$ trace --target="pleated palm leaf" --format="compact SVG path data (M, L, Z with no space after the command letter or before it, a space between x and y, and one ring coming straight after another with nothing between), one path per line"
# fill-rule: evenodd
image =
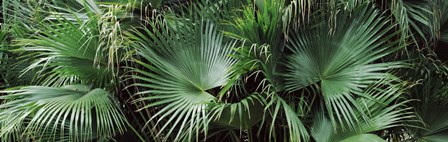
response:
M236 17L232 22L233 30L224 32L229 36L233 38L244 40L247 47L242 47L237 50L241 56L236 58L242 61L237 65L241 68L235 68L237 72L241 72L243 74L256 69L259 68L264 72L266 76L272 83L277 84L279 77L277 75L277 69L281 54L284 44L282 29L283 29L282 17L285 12L285 1L281 0L277 1L273 0L257 0L253 1L247 0L248 5L243 5L242 17Z
M374 62L391 53L394 49L397 41L388 42L394 34L387 33L393 26L386 26L387 22L375 8L369 5L364 4L356 9L351 13L342 11L337 14L335 27L331 29L327 26L328 21L322 22L315 26L317 28L299 30L291 39L287 47L294 53L287 58L287 72L284 77L286 78L286 89L289 91L296 91L304 88L310 86L318 85L318 90L314 92L322 95L330 118L334 125L338 123L352 129L357 122L364 121L361 117L355 117L356 112L361 111L361 104L355 101L356 96L367 97L371 97L362 93L365 88L373 82L385 78L389 69L396 68L402 65L398 62Z
M229 75L229 69L235 61L229 56L232 52L232 47L236 45L234 42L226 44L222 42L223 36L211 22L206 19L185 14L188 20L182 22L181 20L164 23L164 21L156 21L149 24L152 29L145 28L141 30L144 32L137 32L135 38L140 44L136 46L138 58L134 61L143 67L133 69L138 74L133 76L134 79L141 80L141 83L135 83L134 86L147 88L137 93L143 96L137 101L149 101L150 103L139 110L157 107L158 110L149 121L153 121L157 119L157 123L163 125L158 134L164 133L168 138L173 132L176 133L174 140L179 140L184 139L191 140L198 137L199 133L205 132L206 134L209 121L208 103L214 101L217 94L211 94L207 91L225 84Z
M410 107L406 107L406 103L410 101L403 101L396 103L405 92L409 84L405 84L399 79L388 78L374 83L367 88L364 92L366 95L373 96L370 98L359 98L355 100L358 104L363 104L361 111L363 113L357 113L356 117L359 119L366 119L366 121L361 121L355 122L355 129L351 130L347 130L342 127L347 127L349 126L344 126L334 129L331 125L331 121L322 113L317 113L317 115L313 122L311 129L311 133L314 139L318 142L349 142L353 141L374 142L385 142L387 141L372 132L378 131L402 125L405 121L416 120ZM365 116L362 114L368 114Z
M41 73L43 81L39 81L46 85L53 85L57 86L67 84L81 80L90 81L94 81L97 83L109 82L111 79L110 73L105 65L107 63L101 55L97 55L98 47L98 35L95 35L95 29L90 28L96 28L92 23L86 26L84 30L68 21L61 19L55 23L53 22L44 29L44 35L39 36L35 39L23 39L21 42L25 44L33 43L23 49L23 51L34 52L34 59L37 59L27 70L38 68L42 69ZM94 27L86 28L90 25Z
M58 88L35 86L22 87L22 88L0 92L9 94L0 98L4 103L0 105L0 136L3 138L12 138L16 141L25 141L29 139L44 139L52 141L87 141L101 137L111 137L117 134L122 133L126 130L126 120L123 114L119 108L115 99L106 91L102 89L92 89L88 86L84 85L69 85ZM0 139L4 142L12 139Z

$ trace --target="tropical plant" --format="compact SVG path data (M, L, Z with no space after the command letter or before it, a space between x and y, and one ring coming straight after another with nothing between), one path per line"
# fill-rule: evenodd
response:
M102 89L92 89L88 86L84 85L68 85L60 88L56 88L37 86L29 86L11 91L7 91L1 92L11 94L0 97L5 103L0 105L2 118L0 123L2 127L1 135L3 141L22 141L28 138L42 139L49 141L84 141L95 138L102 137L110 137L118 133L125 132L126 120L123 114L119 108L115 99L106 91ZM21 136L22 133L27 135Z
M409 141L447 141L448 123L446 117L448 68L445 63L447 39L448 2L444 0L399 0L387 1L365 0L129 0L3 0L1 10L0 53L0 141L122 141L126 140L137 141L290 141L294 142Z

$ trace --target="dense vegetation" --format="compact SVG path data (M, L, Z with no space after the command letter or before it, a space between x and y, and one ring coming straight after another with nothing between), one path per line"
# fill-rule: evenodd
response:
M393 141L444 142L448 139L448 69L445 63L448 57L448 0L97 0L3 0L0 36L0 120L0 141L237 141L263 141L370 142Z

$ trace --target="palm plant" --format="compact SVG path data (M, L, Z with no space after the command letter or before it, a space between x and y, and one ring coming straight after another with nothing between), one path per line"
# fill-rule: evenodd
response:
M447 2L443 0L423 0L419 1L403 0L385 1L363 0L251 0L242 1L222 0L85 0L69 1L65 0L13 1L2 1L2 20L0 34L0 100L0 141L121 141L127 137L142 141L308 141L326 142L341 141L447 141L447 124L444 111L447 100L446 80L448 75L444 62L438 57L447 41Z
M156 100L141 109L162 105L167 105L154 114L151 119L160 116L157 122L161 121L165 118L170 117L160 130L159 134L167 127L171 125L168 135L178 127L176 138L182 138L186 136L190 139L197 133L201 132L207 129L208 122L207 103L216 99L208 90L224 85L229 75L229 68L235 61L227 55L232 53L232 48L236 43L230 43L226 44L222 42L223 35L217 32L213 24L205 19L191 17L189 22L174 21L174 23L163 24L164 21L150 23L152 30L156 30L160 26L161 31L154 31L154 33L148 29L143 29L150 38L145 37L143 33L138 31L136 39L142 43L137 45L137 53L143 60L135 60L135 62L143 66L145 70L139 69L133 69L139 74L132 77L148 83L135 83L134 85L147 88L149 89L136 94L148 94L137 101ZM152 64L145 63L146 61Z
M2 30L1 28L0 35L0 47L1 47L0 49L6 49L6 44L7 46L6 42L7 42L6 40L8 36L8 34L5 29L4 27ZM5 86L6 83L5 83L4 79L6 75L7 74L0 74L1 84L0 83L0 88L6 87ZM0 51L0 64L2 65L6 64L4 63L4 59L5 59L7 55L2 51L1 53ZM2 70L4 70L3 68Z
M396 84L398 80L395 78L389 78L391 79L382 80L375 83L367 88L364 93L373 97L371 99L361 98L354 100L360 104L364 104L361 109L362 110L355 115L358 119L367 119L367 121L356 122L355 126L358 126L353 130L345 130L342 128L333 129L331 126L331 121L325 116L321 114L318 114L313 123L311 130L312 135L316 141L384 141L381 137L369 133L393 127L400 125L400 121L405 120L410 120L414 117L411 112L405 112L410 109L410 107L404 108L403 105L408 101L404 101L397 103L396 102L404 92L406 88L406 84ZM384 89L379 89L378 86L385 86ZM364 118L362 114L366 114L368 115Z
M409 77L409 80L417 81L417 84L409 90L409 95L404 96L408 98L417 100L410 103L407 105L414 107L414 112L421 121L413 122L416 127L405 128L412 137L403 138L397 137L390 137L391 139L395 139L398 141L429 141L431 142L444 141L448 138L446 131L448 129L447 124L447 120L444 118L447 114L445 110L447 92L446 91L446 73L447 67L439 61L433 59L432 55L418 57L416 63L420 64L414 67L414 70L401 70L402 73Z
M85 141L102 137L111 137L119 133L123 133L128 125L127 121L116 100L108 91L113 91L118 78L113 76L119 73L116 65L120 63L117 58L122 56L123 46L120 45L120 32L105 26L110 22L115 22L101 16L93 1L85 1L79 5L84 5L85 17L78 18L76 13L64 13L75 15L69 18L59 17L61 13L42 13L49 15L42 22L29 27L29 31L36 32L29 36L17 38L12 45L20 47L12 51L21 56L18 61L30 65L22 70L22 75L32 73L37 74L29 81L33 84L43 86L17 88L11 91L3 91L8 95L1 98L3 103L1 107L2 119L2 141L35 139L69 141ZM91 84L90 87L81 85L72 85L78 83ZM27 25L24 21L20 24ZM98 89L89 89L93 87Z
M11 94L0 98L6 103L0 105L2 118L0 123L2 127L1 135L3 141L22 141L28 138L43 139L53 141L84 141L99 137L110 137L118 133L122 133L125 131L126 121L123 114L117 105L116 100L112 98L108 92L102 89L92 89L88 86L84 85L68 85L60 88L56 88L36 86L31 86L25 87L12 91L7 91L1 92ZM23 137L19 135L25 134Z
M365 5L352 12L356 15L349 17L349 13L338 13L334 31L332 31L325 25L310 30L306 29L300 31L292 38L288 47L292 50L293 54L288 57L287 65L288 73L285 74L286 78L286 89L289 91L295 91L311 85L317 84L320 88L319 92L324 96L324 101L332 122L336 122L333 115L337 116L337 122L351 126L352 122L361 121L353 117L356 109L360 109L360 104L356 103L353 95L357 95L363 97L371 97L361 92L366 86L385 77L388 74L382 71L401 66L399 62L389 62L373 63L374 61L386 56L393 51L394 41L388 44L384 43L393 35L384 35L391 29L383 28L386 24L376 10ZM366 27L365 25L371 25Z

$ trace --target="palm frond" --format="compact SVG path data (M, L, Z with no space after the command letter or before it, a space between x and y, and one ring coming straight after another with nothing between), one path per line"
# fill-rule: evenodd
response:
M351 18L350 13L346 12L339 13L336 19L337 23L335 29L331 29L324 24L320 23L316 29L302 29L296 33L287 46L294 53L287 58L286 89L289 91L295 91L311 85L318 85L323 96L332 121L335 125L336 120L341 124L348 124L349 128L353 128L354 123L362 120L355 117L355 112L360 109L360 104L355 102L355 96L362 96L361 91L373 82L385 78L387 70L403 66L398 62L387 62L375 63L375 61L390 54L393 50L395 43L385 43L394 35L385 35L391 27L385 27L387 22L374 7L368 5L364 5L354 11Z
M266 103L262 97L258 94L253 94L237 103L225 103L215 104L212 108L211 117L214 118L216 123L221 125L228 126L238 129L245 130L249 129L259 122L264 116L264 106Z
M257 44L259 45L268 44L277 48L282 41L281 39L282 31L282 16L284 12L284 0L279 1L269 0L257 0L256 2L244 7L243 18L236 18L232 24L238 31L237 33L226 33L230 36L239 39L244 39L250 44Z
M283 29L287 34L289 30L288 28L291 27L294 29L299 29L300 25L309 21L310 21L311 17L311 13L313 13L312 7L315 6L316 1L312 0L302 0L298 1L296 0L292 0L289 5L285 7L285 11L282 17Z
M433 8L433 3L430 1L420 1L402 0L390 1L390 7L391 13L399 27L400 31L400 43L406 46L410 42L420 48L424 48L431 47L432 43L435 39L433 38L437 37L437 28L439 24L435 16Z
M90 89L90 87L83 85L70 85L57 88L34 86L23 87L16 90L3 91L0 93L8 93L8 95L0 97L5 103L0 105L0 114L2 127L0 134L2 137L20 130L25 133L20 137L29 138L37 137L54 140L63 139L71 141L85 141L100 137L110 137L123 132L126 130L126 120L123 114L117 105L116 101L109 93L102 89Z
M153 102L141 108L142 109L164 106L152 117L151 121L158 117L157 123L164 123L159 134L168 128L168 132L164 135L169 136L173 131L177 130L176 141L185 138L190 139L202 132L206 133L209 120L207 108L207 104L216 99L214 95L206 91L226 84L229 73L229 69L235 61L228 55L232 53L232 47L235 46L235 42L226 44L222 43L223 35L219 33L213 23L199 17L191 17L190 21L174 21L165 25L160 20L150 24L151 28L156 31L148 29L142 29L144 33L137 31L135 37L141 44L137 45L137 55L142 59L134 61L143 67L143 69L134 68L134 71L140 75L134 75L133 78L144 82L133 85L149 89L136 93L145 95L137 101L149 101ZM160 26L161 31L158 31L158 26Z
M282 108L284 112L284 114L286 118L286 123L287 125L286 130L288 130L290 136L289 137L289 141L297 141L299 142L303 140L304 141L309 141L309 135L307 130L305 126L297 113L295 109L292 108L290 104L289 104L284 100L280 97L276 97L274 96L272 97L277 99L277 100L275 104L276 105L274 111L273 109L274 116L273 114L273 119L277 119L275 114L278 114L280 110L278 109ZM271 125L271 130L272 130L274 125Z
M6 85L5 79L6 73L1 70L6 70L3 67L7 66L5 62L8 56L7 56L6 52L8 48L7 47L7 40L6 40L9 34L4 26L5 25L3 25L0 30L0 64L2 67L1 66L0 71L2 71L0 74L0 89L4 88Z
M410 101L403 101L396 103L397 100L399 100L401 95L405 92L407 85L402 83L400 79L392 78L372 83L364 92L367 96L372 96L372 98L362 98L356 99L356 103L362 104L362 112L357 112L356 116L359 119L366 119L366 121L359 121L354 125L356 129L348 130L344 130L345 125L334 129L331 125L331 121L322 113L316 113L318 114L315 119L311 129L311 133L314 139L319 142L338 141L365 141L367 140L384 141L381 137L369 133L401 125L405 122L411 120L416 120L414 115L410 109L412 109L404 105ZM363 116L364 113L368 116ZM368 118L361 118L366 117Z

